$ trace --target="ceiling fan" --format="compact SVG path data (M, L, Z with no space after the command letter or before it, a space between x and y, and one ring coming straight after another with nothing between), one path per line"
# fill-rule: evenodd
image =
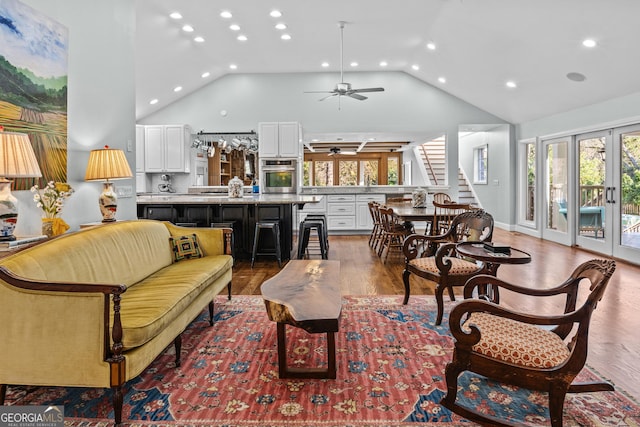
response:
M348 155L355 155L358 154L354 151L344 151L342 150L338 147L331 147L329 151L328 156L339 155L337 154Z
M330 91L307 91L304 93L326 93L330 94L318 100L321 101L337 95L339 100L343 95L357 100L366 100L367 97L359 94L366 92L380 92L385 90L381 87L367 88L353 89L350 83L344 82L344 69L343 64L344 60L343 47L343 37L344 27L346 23L345 21L339 21L341 42L340 49L341 60L340 67L340 83L337 83L334 89Z

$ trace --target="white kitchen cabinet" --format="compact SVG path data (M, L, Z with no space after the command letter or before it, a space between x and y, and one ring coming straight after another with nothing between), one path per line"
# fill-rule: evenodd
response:
M262 122L258 124L259 148L259 155L261 159L268 158L298 158L300 151L300 124L297 122Z
M187 173L190 171L189 150L191 131L190 127L185 125L151 125L145 126L144 147L144 158L145 172L150 173L180 172Z
M136 173L144 173L145 171L144 145L145 137L145 126L141 125L136 125Z
M358 230L372 230L373 226L373 221L368 205L369 202L377 202L381 204L385 204L385 195L381 194L358 194L356 197L356 225Z
M327 195L327 226L328 230L352 230L356 229L356 220L355 195L351 194L346 194L342 195Z

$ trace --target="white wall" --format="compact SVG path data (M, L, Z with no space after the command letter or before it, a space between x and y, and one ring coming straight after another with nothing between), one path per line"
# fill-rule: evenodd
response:
M135 151L126 152L127 142L132 140L135 149L135 75L134 60L135 6L131 0L22 0L27 4L67 27L69 32L68 75L68 181L76 191L67 202L61 217L74 229L78 229L79 224L102 220L98 205L98 198L102 188L102 184L83 182L89 151L107 145L125 150L131 168L135 171ZM14 192L20 201L20 213L16 234L39 234L41 212L36 208L30 191ZM117 219L132 219L136 217L135 198L120 198ZM135 185L135 181L131 180L116 181L116 185Z
M510 125L502 125L485 132L477 132L461 138L459 142L460 149L459 154L460 164L467 176L483 208L492 214L496 223L500 223L501 227L506 228L513 223L512 208L515 192L514 165L512 161L512 155ZM487 184L473 184L474 172L474 149L486 144L488 148L488 175Z
M519 124L516 128L517 139L520 140L551 135L561 133L570 134L640 122L640 92L639 92L566 112Z

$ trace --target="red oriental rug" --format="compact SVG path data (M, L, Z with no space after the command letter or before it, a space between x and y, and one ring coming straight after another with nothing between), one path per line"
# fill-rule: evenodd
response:
M216 324L209 328L205 312L183 333L182 366L175 368L173 347L168 348L143 374L127 385L123 416L126 425L133 426L412 426L420 425L455 426L474 425L438 405L446 386L443 377L445 364L450 360L452 347L446 319L442 326L434 327L435 304L432 296L413 296L409 305L401 305L402 296L344 297L340 331L336 336L338 374L336 380L279 380L276 344L276 324L268 320L261 297L235 296L230 302L220 296L216 301ZM55 387L17 387L9 386L6 403L22 405L64 405L66 426L104 426L113 424L110 390ZM549 425L546 396L540 393L502 386L465 373L461 379L463 403L525 425ZM567 395L563 425L568 426L640 426L640 406L622 391ZM325 334L309 334L296 328L286 327L291 366L318 366L326 362ZM580 379L587 380L599 377L591 369L584 369Z

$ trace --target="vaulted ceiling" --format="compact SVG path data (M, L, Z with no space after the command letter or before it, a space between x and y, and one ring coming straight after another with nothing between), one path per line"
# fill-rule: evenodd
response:
M640 11L640 0L386 0L223 0L136 0L136 115L142 118L229 73L331 72L340 81L340 21L346 21L343 44L345 80L357 87L357 71L402 71L512 123L520 123L640 91L640 26L637 22ZM363 94L370 97L383 97L385 92ZM586 47L582 42L591 39L596 46ZM171 12L180 12L181 19L170 18ZM280 17L269 16L274 9L282 12ZM193 32L183 31L184 25L191 25ZM230 19L220 16L225 11L231 14ZM276 29L276 24L284 24L286 29ZM281 39L287 33L291 39Z

